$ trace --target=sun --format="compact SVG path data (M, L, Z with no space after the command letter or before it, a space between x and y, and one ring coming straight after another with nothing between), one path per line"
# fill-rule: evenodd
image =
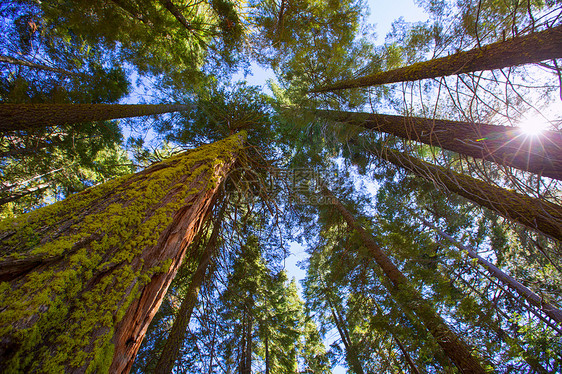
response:
M518 124L519 129L521 130L523 134L531 136L537 136L541 134L548 127L548 123L542 118L526 118Z

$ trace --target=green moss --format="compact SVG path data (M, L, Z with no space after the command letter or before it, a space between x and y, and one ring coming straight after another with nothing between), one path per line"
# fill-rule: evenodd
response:
M10 339L20 346L13 358L4 364L7 372L37 371L49 373L65 372L65 367L86 367L88 372L107 372L112 360L114 327L124 316L129 306L155 274L169 271L173 259L166 257L150 267L143 261L136 261L145 249L155 245L161 232L172 223L174 213L188 204L194 195L215 188L221 177L215 173L216 167L230 161L241 148L242 136L236 135L221 141L171 158L143 172L119 178L103 185L90 188L63 201L11 220L0 222L0 232L14 232L11 236L0 242L0 248L15 248L4 251L0 261L12 259L41 258L45 266L12 283L0 282L0 336ZM31 319L35 321L31 326L26 322Z

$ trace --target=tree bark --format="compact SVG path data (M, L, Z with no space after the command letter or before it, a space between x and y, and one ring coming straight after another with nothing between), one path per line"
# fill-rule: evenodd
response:
M411 284L404 274L395 266L373 239L357 222L351 214L331 192L325 189L326 193L332 197L335 206L351 229L358 233L374 259L390 282L389 291L400 303L415 313L451 360L463 374L472 373L478 373L482 374L486 372L477 358L473 356L469 348L449 327L433 308Z
M145 104L126 105L122 104L0 104L0 132L19 130L25 130L50 126L73 124L85 122L100 121L123 118L145 116L186 110L190 109L188 105L172 104L149 105Z
M11 193L10 195L2 197L0 195L0 207L10 202L16 201L25 196L47 189L50 185L50 183L43 183L36 186L23 190Z
M188 30L192 32L193 28L191 25L183 15L179 9L175 6L171 0L160 0L160 1L163 5L176 19L183 26Z
M408 117L378 114L320 110L315 110L314 114L339 122L363 127L370 130L385 132L405 139L417 141L428 145L435 146L479 159L483 159L555 179L562 180L562 133L551 131L547 131L537 136L526 136L516 127L512 127L469 122L441 120L417 117Z
M404 153L386 148L382 150L375 150L374 154L395 165L411 172L464 197L505 217L542 233L555 240L562 241L562 207L558 205L509 190L494 186L485 182L421 160Z
M506 286L514 291L527 301L531 305L535 306L551 319L562 325L562 311L546 301L512 277L505 273L490 262L478 255L472 248L465 246L458 242L452 237L434 225L422 219L423 224L435 230L438 234L452 243L458 248L467 253L470 258L476 259L478 263L482 266L492 275Z
M59 74L75 76L86 77L86 75L80 73L68 71L60 68L51 67L46 65L34 63L26 60L17 59L9 56L0 55L0 62L29 67L34 69L54 72Z
M0 371L4 372L127 373L131 368L134 358L148 327L181 263L189 244L197 233L211 206L212 198L240 151L245 134L239 134L221 141L180 154L137 173L86 190L62 201L10 220L0 221Z
M409 66L348 80L338 82L314 89L310 92L317 93L352 88L372 86L389 83L412 81L460 74L478 71L491 70L555 59L562 57L562 25L542 31L494 43L478 48L423 62L419 62Z
M216 251L217 241L223 213L225 208L225 204L223 204L216 220L209 240L202 254L198 267L193 275L189 286L173 324L153 374L167 374L172 372L175 363L179 356L181 346L184 340L185 334L189 324L193 310L197 302L199 291L204 280L207 268Z

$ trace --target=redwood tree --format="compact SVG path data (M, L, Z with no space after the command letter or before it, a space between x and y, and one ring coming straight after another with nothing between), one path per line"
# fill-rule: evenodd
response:
M384 150L378 149L372 153L395 165L433 182L437 185L462 196L505 217L524 225L556 240L562 241L562 206L518 193L514 191L495 186L481 180L418 159L405 153L386 148Z
M132 104L128 105L124 104L0 104L0 132L38 128L49 126L81 123L86 122L109 120L114 119L152 115L180 111L189 109L189 106L178 104L161 104L157 105L139 104Z
M125 373L129 370L146 331L182 261L187 248L207 215L220 183L231 168L241 148L244 134L237 134L226 139L173 157L137 173L88 189L65 200L10 220L0 221L0 372L10 372Z
M363 127L367 129L388 133L405 139L412 140L439 147L476 158L491 161L555 179L562 180L562 133L551 131L546 131L538 136L531 137L524 134L515 127L492 125L480 123L454 121L380 114L321 110L315 110L315 114L336 121Z
M562 58L562 24L540 32L533 33L494 43L467 51L459 52L451 55L422 62L392 70L338 82L314 89L312 93L325 92L351 88L372 86L389 83L410 81L454 75L478 71L498 69L507 67L540 62L546 60Z
M332 197L334 205L346 222L349 228L358 233L365 246L390 282L387 287L389 291L398 302L416 314L416 315L436 340L446 354L462 373L486 373L485 369L469 348L449 327L443 319L413 286L406 277L377 244L372 237L357 221L353 216L330 191L325 190L326 194Z

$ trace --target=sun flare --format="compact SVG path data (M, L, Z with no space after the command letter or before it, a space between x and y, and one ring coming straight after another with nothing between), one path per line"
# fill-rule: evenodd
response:
M518 126L522 132L524 134L532 136L536 136L541 134L548 127L548 123L541 118L527 118L520 122Z

